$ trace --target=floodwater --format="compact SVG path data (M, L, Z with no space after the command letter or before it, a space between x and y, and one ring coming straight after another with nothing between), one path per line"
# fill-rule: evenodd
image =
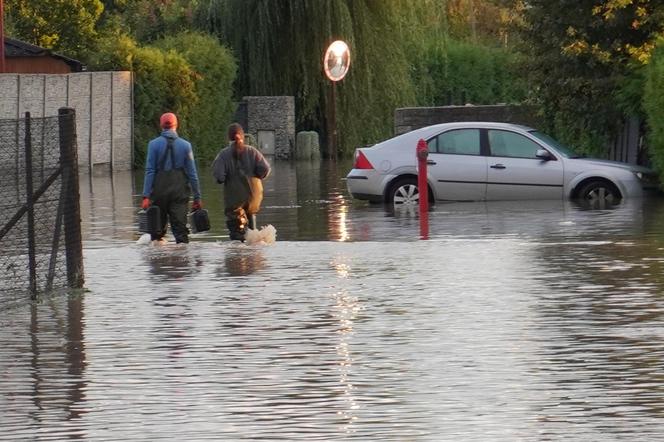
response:
M664 439L664 200L628 201L612 209L588 210L566 202L436 204L429 214L428 240L423 239L416 213L396 212L350 200L342 182L349 165L278 163L266 186L266 197L257 221L277 227L277 242L269 246L250 246L229 242L221 219L220 192L202 167L204 204L210 211L213 231L193 236L190 245L139 246L135 244L141 174L96 172L81 181L86 291L52 296L0 312L0 440L96 440L511 441L648 441Z

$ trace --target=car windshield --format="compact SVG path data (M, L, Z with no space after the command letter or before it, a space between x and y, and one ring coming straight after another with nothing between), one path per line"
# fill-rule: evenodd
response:
M535 130L531 131L530 130L530 134L549 145L553 147L562 155L567 158L580 158L581 156L577 154L570 148L562 144L553 138L545 134Z

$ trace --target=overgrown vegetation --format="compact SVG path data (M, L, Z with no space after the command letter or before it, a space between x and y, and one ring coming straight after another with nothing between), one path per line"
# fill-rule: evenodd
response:
M626 111L633 112L639 108L638 102L643 98L643 90L634 96L634 75L640 65L648 64L654 40L663 30L662 14L664 10L659 1L639 0L608 0L600 2L593 0L569 0L552 2L548 0L528 0L523 12L521 49L527 54L529 79L532 85L531 97L540 107L549 131L565 142L576 147L579 151L599 155L604 154L607 146L621 127Z
M655 52L649 65L646 70L645 81L644 107L647 118L647 122L649 129L649 142L651 158L655 166L662 176L664 169L664 40L660 40L659 46Z
M454 40L450 39L442 42L433 40L425 47L423 58L430 82L429 95L420 97L420 104L437 105L470 104L522 103L527 95L526 84L520 72L520 64L518 55L502 47Z

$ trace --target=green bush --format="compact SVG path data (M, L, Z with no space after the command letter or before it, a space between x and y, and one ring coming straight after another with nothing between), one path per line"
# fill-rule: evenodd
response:
M417 88L429 90L427 96L420 97L426 104L435 105L462 104L471 103L481 105L504 103L517 103L523 101L526 95L525 77L521 75L518 69L518 55L502 48L451 40L442 41L432 40L426 45L423 53L424 63L428 76L422 76L428 84Z
M225 132L234 111L233 94L233 83L235 78L237 67L234 57L229 50L221 45L216 38L204 34L185 32L156 42L155 45L165 51L175 51L183 57L196 72L195 83L195 92L197 99L190 108L187 118L186 132L195 149L197 158L206 161L212 160L224 142L225 138Z
M109 39L98 49L97 58L92 61L95 69L120 69L133 71L134 75L134 162L137 167L143 166L145 158L145 149L148 141L159 134L159 116L165 112L173 112L178 115L181 127L186 131L191 110L198 101L195 84L198 76L183 56L173 51L167 51L154 47L139 47L129 36L120 36L115 39Z
M233 111L231 97L236 65L229 51L223 47L213 38L191 33L183 33L163 40L152 46L140 46L127 35L106 39L91 62L95 69L121 69L134 71L134 162L136 167L142 166L145 159L145 149L148 141L159 134L159 116L165 112L173 112L178 115L179 125L178 133L192 142L197 158L204 161L212 159L220 147L219 138L223 139L223 134Z
M654 166L659 172L661 177L664 179L664 40L661 39L650 63L646 69L646 75L644 89L643 104L649 129L648 141L650 157Z

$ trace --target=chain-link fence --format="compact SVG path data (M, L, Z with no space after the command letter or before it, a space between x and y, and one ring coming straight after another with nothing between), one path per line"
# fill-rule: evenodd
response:
M19 120L0 120L0 304L13 301L29 293L33 298L39 293L62 287L81 287L83 283L82 253L76 144L75 115L73 109L60 109L58 117L30 118L30 114Z

